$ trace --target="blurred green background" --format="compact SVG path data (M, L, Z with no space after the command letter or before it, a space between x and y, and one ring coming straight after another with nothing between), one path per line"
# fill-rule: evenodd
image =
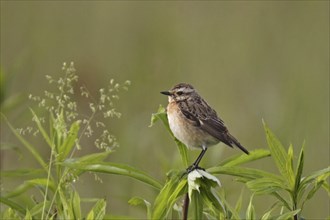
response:
M63 61L74 61L81 82L93 91L103 86L112 78L122 83L126 79L133 81L129 91L121 94L117 107L123 114L121 119L112 121L109 127L116 136L121 147L110 157L110 161L126 163L144 170L161 181L165 181L167 171L171 169L183 169L175 144L161 125L149 128L150 115L157 110L159 104L166 105L168 99L159 93L180 82L190 82L218 113L232 132L248 150L267 147L261 121L264 120L287 147L291 143L295 146L296 154L305 140L306 162L305 173L327 167L329 163L329 1L213 1L209 2L187 1L182 2L116 1L1 1L1 86L2 110L16 127L24 127L32 118L26 107L32 105L27 99L28 94L42 94L48 86L45 75L59 76ZM132 196L141 196L152 202L156 192L140 183L124 177L101 175L103 183L94 180L94 175L84 174L76 185L83 197L106 197L108 204L107 213L145 217L145 211L137 207L131 207L126 203ZM307 204L303 214L306 219L315 219L329 216L329 199L323 189ZM19 145L20 153L9 151L1 152L1 170L36 165ZM242 153L220 145L209 150L202 162L203 167L212 166L231 155ZM227 176L219 176L228 194L228 199L234 204L243 186ZM16 139L5 124L1 121L1 142L15 145ZM266 197L255 197L256 211L261 214L271 203ZM263 159L250 166L276 171L270 159ZM8 190L20 182L2 182L2 187ZM86 143L87 152L95 152L96 148ZM40 150L48 157L47 149L40 143ZM190 156L192 162L199 152L191 151ZM249 199L248 189L244 198Z

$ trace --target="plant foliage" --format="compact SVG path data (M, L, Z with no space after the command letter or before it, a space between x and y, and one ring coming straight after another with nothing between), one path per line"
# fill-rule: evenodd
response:
M6 207L0 214L0 219L131 219L127 216L113 216L106 211L106 199L82 198L73 185L83 173L101 173L126 176L144 183L158 192L152 203L141 197L134 197L129 201L130 205L146 207L146 218L153 219L187 218L194 219L303 219L303 210L306 202L312 198L319 189L324 188L330 194L329 185L327 181L330 174L330 168L328 167L304 176L304 146L300 151L296 162L292 144L286 149L265 123L263 123L269 150L259 149L251 151L249 155L241 154L233 156L212 167L202 170L197 169L186 175L186 169L189 165L187 147L175 138L168 125L166 110L161 105L156 113L152 114L150 127L160 120L173 139L178 149L184 169L178 170L174 168L167 173L165 182L160 182L145 172L126 164L106 162L108 157L118 145L116 138L109 132L103 121L115 117L120 117L120 113L114 108L114 102L118 97L118 92L122 89L127 89L128 81L121 85L110 80L108 87L99 89L98 98L93 98L85 86L81 86L80 91L82 97L93 101L89 102L90 115L81 117L78 110L78 105L74 100L74 84L79 80L73 65L63 65L63 76L56 80L49 76L45 76L50 84L55 84L57 91L53 92L45 91L45 97L39 97L30 95L30 99L37 102L38 106L46 110L46 114L41 114L34 108L30 108L34 127L16 129L1 112L2 119L7 123L9 128L30 154L31 158L37 162L38 168L25 168L13 170L1 170L2 179L24 177L23 182L9 191L1 191L0 203ZM229 175L234 177L251 191L251 195L248 206L243 211L242 204L243 192L239 197L235 205L230 204L226 199L226 186L220 186L220 181L213 175ZM261 195L275 197L275 203L264 213L257 213L257 208L253 203L254 198ZM250 168L245 165L256 160L265 159L269 157L277 168L278 172L274 173L261 169ZM94 138L94 144L98 152L76 158L74 153L82 148L84 138ZM49 149L49 158L47 161L27 137L40 137ZM93 201L94 205L88 210L82 210L81 205L83 201ZM26 194L33 195L36 191L42 196L42 200L26 199Z

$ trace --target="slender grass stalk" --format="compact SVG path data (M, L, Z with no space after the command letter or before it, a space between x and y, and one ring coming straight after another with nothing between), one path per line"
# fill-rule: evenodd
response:
M190 200L189 202L189 196L188 191L185 195L183 206L183 220L187 220L188 218L188 214L189 204Z
M45 208L46 206L48 191L49 182L51 174L52 165L53 155L53 150L51 150L50 159L48 171L47 178L47 183L45 191L43 204L42 213L41 219L44 219Z

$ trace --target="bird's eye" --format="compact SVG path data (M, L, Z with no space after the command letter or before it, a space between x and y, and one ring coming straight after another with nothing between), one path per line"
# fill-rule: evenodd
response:
M178 94L179 96L183 94L183 93L184 92L181 91L177 92L177 96Z

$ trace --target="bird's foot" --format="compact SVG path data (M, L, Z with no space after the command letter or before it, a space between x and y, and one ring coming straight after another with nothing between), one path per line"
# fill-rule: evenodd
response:
M186 169L186 173L188 174L193 171L197 169L205 171L205 169L201 167L200 167L197 165L193 164Z
M201 170L205 171L205 169L201 167L200 167L197 165L193 164L187 168L186 171L182 174L181 178L185 176L186 175L187 175L193 171L199 169L197 170Z

